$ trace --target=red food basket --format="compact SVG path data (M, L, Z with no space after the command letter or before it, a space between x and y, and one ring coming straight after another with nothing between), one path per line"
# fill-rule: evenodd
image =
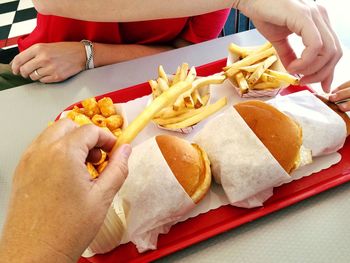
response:
M138 253L135 246L131 243L121 245L107 254L97 255L93 257L79 260L80 263L90 263L135 262L148 262L157 259L224 232L288 206L301 201L307 198L344 183L350 181L350 140L347 139L345 145L339 152L342 156L341 161L329 168L296 181L291 182L274 189L274 194L270 199L266 201L263 207L249 209L239 208L228 205L224 206L179 223L173 226L168 234L159 236L157 250L142 253ZM148 83L144 83L124 89L97 96L97 99L104 96L110 96L115 103L121 102L125 102L150 94L151 90ZM199 76L205 76L220 72L226 63L226 58L198 67L197 72ZM308 87L294 86L290 86L280 93L284 95L303 90L308 89ZM74 105L65 109L70 110ZM78 102L76 105L81 106Z

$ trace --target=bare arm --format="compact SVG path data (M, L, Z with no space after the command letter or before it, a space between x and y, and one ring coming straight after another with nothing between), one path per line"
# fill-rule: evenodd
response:
M96 68L102 66L116 63L133 59L145 56L156 54L165 51L175 48L171 46L152 46L132 44L117 44L119 45L108 44L94 43L94 63Z
M94 0L62 0L58 1L36 0L32 0L38 12L49 15L55 15L84 20L106 22L121 22L140 21L169 18L193 16L231 7L236 5L239 0L198 0L194 1L182 0L168 0L166 4L161 0L103 0L98 1Z

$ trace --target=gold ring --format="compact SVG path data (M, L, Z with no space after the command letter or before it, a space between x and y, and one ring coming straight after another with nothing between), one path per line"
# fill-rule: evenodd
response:
M43 76L39 74L37 70L38 69L34 70L34 74L38 77L41 78Z

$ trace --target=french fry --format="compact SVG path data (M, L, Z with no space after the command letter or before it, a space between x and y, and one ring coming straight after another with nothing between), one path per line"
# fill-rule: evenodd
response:
M183 100L186 108L192 108L193 110L194 106L195 108L194 101L191 95L190 96L184 97Z
M273 82L280 81L274 76L270 75L266 73L263 73L260 78L259 81L264 82Z
M235 75L239 70L239 68L244 66L248 66L262 59L264 59L274 54L275 54L275 50L272 46L271 48L265 50L259 53L254 53L249 55L243 59L236 62L229 66L229 69L224 73L228 76L226 77L231 77Z
M185 81L192 82L194 81L197 76L196 70L195 67L191 67L190 71L189 71L187 76L185 80Z
M153 98L154 98L158 97L161 93L161 91L159 87L158 88L158 83L154 80L149 80L149 84L152 90L152 92Z
M261 62L248 66L240 67L239 69L242 71L253 73L262 63L263 65L263 62Z
M265 42L265 43L256 49L252 51L249 55L251 55L255 54L260 53L272 47L272 44L269 42Z
M167 107L158 112L155 116L155 118L171 118L182 114L192 110L184 107L182 109L175 111L173 108L173 106L168 106L170 107Z
M182 63L180 70L179 80L182 81L184 81L186 79L188 71L189 65L186 63Z
M208 94L210 93L206 94L201 97L203 105L207 105L210 97L210 94Z
M205 110L205 107L201 107L203 108L200 108L189 111L188 112L175 117L169 118L158 118L152 120L159 125L163 126L164 125L176 123L181 122L198 114Z
M258 83L251 87L252 90L259 90L272 89L279 88L279 87L281 83L278 81L274 82L262 82Z
M118 139L112 150L112 154L121 144L130 143L137 135L154 117L160 110L174 103L174 102L179 95L182 94L191 88L191 83L185 81L181 81L163 93L155 99L152 102L145 110L134 119L131 123L123 132Z
M167 75L164 70L163 66L161 64L158 68L158 74L160 78L164 79L167 84L169 85L169 81Z
M235 75L235 79L239 87L241 94L247 93L249 89L249 86L242 72L240 72Z
M163 92L167 90L168 88L169 90L169 86L168 84L164 79L160 77L160 78L157 79L158 87L160 88L161 92Z
M194 108L197 109L203 106L204 105L202 101L201 97L198 91L198 89L194 90L192 94L191 93L193 100L194 104Z
M181 68L178 66L175 74L172 81L171 85L174 85L180 81L180 74Z
M233 43L230 43L229 47L229 51L234 54L238 55L239 57L243 58L249 55L249 51L248 50Z
M289 74L284 72L280 72L273 70L267 69L265 73L275 77L279 80L283 82L285 82L292 85L298 85L299 83L299 79Z
M176 123L164 125L165 128L176 129L181 129L183 128L192 126L197 123L211 115L218 111L222 108L227 104L227 99L228 98L224 97L213 104L203 107L204 110L197 114L192 117L188 118L183 121Z
M259 79L264 72L276 61L277 61L277 57L274 55L271 56L264 60L264 62L256 68L256 69L250 76L247 81L250 86L254 85Z

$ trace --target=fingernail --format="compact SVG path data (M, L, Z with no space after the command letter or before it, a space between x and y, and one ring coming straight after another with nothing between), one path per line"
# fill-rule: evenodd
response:
M120 151L124 158L127 159L128 159L132 151L132 149L130 145L128 144L124 144L126 145L122 145Z
M337 94L332 94L329 96L329 100L333 100L331 101L336 100L337 96Z

